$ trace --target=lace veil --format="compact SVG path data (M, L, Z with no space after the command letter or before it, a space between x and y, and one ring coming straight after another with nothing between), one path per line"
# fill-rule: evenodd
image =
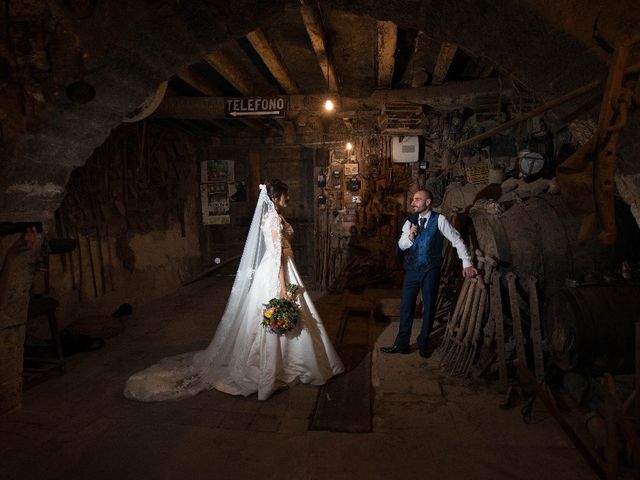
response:
M154 365L133 375L128 379L124 392L126 397L142 401L155 401L172 400L197 394L201 391L214 388L220 380L232 376L235 369L240 372L243 367L242 362L251 346L246 332L260 319L256 313L260 306L256 304L250 305L247 299L256 295L250 295L256 276L255 274L259 266L266 275L257 280L265 283L264 287L268 294L276 297L279 291L278 276L280 265L281 220L269 196L265 185L260 185L260 193L236 276L228 302L215 334L209 346L204 350L166 358Z
M241 317L246 309L246 301L252 288L258 266L263 262L265 254L269 253L275 269L276 279L270 284L278 286L277 274L281 259L280 237L281 221L274 204L268 196L266 186L261 183L259 196L256 207L234 283L226 308L212 341L207 349L214 358L228 358L227 350L234 347L235 342L230 340L235 339L243 322ZM261 305L251 305L250 309ZM277 296L277 291L271 296Z

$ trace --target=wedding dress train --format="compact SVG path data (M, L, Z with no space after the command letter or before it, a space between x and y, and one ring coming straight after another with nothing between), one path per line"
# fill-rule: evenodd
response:
M179 399L213 388L229 394L247 396L257 392L259 400L265 400L280 387L298 381L320 386L334 375L341 373L344 368L328 336L317 311L302 281L294 263L291 246L292 227L277 213L262 184L260 195L241 261L227 306L211 343L205 350L169 357L129 378L124 391L126 397L142 401L159 401ZM279 274L281 261L285 264L285 281L299 286L297 300L300 313L298 323L294 329L283 335L271 334L261 325L263 304L280 294Z

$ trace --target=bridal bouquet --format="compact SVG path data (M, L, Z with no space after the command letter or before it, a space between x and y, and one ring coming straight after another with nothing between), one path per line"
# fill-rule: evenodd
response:
M262 306L262 312L263 316L261 324L268 332L278 334L283 334L291 330L297 325L299 314L297 305L291 300L284 298L272 298L270 301ZM298 286L294 284L287 284L287 292L292 299L298 290Z

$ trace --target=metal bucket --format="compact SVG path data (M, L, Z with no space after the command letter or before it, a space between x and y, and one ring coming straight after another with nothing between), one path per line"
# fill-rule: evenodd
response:
M630 373L634 371L635 333L635 321L639 319L638 314L640 307L640 286L624 286L599 286L559 289L547 299L544 309L543 325L545 341L556 364L564 370L578 369L596 375L606 372L613 373Z

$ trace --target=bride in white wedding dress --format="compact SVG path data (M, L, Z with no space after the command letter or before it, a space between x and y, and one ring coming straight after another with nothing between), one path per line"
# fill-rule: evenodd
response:
M291 246L292 228L280 214L280 210L287 205L289 198L287 185L278 180L272 180L268 186L260 185L260 193L242 257L225 311L209 346L204 350L166 358L154 365L131 376L126 383L124 396L141 401L156 401L173 400L193 395L213 388L229 394L247 396L257 392L259 400L265 400L277 389L297 381L321 386L331 377L345 371L342 363L333 347L320 318L294 264ZM262 305L275 297L287 297L287 283L299 285L296 301L300 312L298 323L294 329L282 335L270 333L262 326Z

